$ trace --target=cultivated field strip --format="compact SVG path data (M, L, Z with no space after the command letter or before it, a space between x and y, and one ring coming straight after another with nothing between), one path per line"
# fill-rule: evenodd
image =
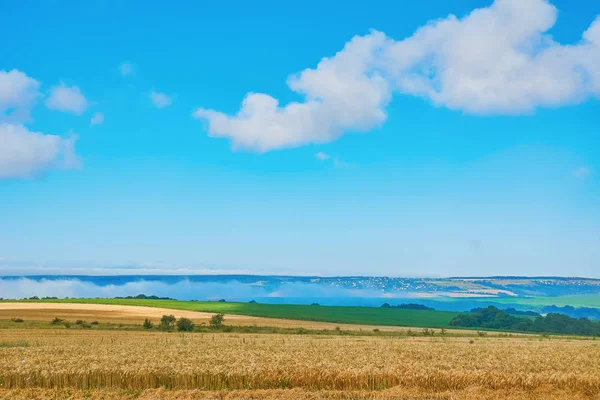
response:
M197 389L207 390L236 389L248 390L301 388L311 390L381 390L396 387L417 389L438 392L460 390L477 387L493 390L503 389L533 391L542 388L567 391L594 398L600 394L600 340L581 340L526 338L420 338L342 337L294 335L205 334L48 330L3 330L0 334L0 374L1 388L94 389L130 389L135 390L162 388L178 390Z

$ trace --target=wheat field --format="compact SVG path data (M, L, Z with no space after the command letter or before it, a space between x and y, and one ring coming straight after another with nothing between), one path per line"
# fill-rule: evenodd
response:
M0 397L9 395L13 398L58 398L72 390L103 394L102 399L128 391L150 398L163 398L165 392L185 398L193 392L192 398L247 398L263 393L262 398L308 398L316 393L323 398L421 398L444 399L481 398L485 392L488 398L564 398L600 398L600 341L572 339L515 338L341 337L337 336L174 333L11 329L0 331Z

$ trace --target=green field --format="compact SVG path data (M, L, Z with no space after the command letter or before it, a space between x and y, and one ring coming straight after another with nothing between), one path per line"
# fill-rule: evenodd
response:
M278 318L339 323L374 325L403 326L429 328L447 328L451 320L460 313L455 312L411 310L401 309L387 309L368 307L292 305L222 302L199 302L168 300L129 299L59 299L57 300L23 300L26 302L85 303L142 306L167 308L171 309L253 316L259 317Z

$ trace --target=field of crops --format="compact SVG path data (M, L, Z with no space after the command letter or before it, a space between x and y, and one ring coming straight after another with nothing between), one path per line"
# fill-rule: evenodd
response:
M209 333L181 334L177 333L10 329L0 331L0 388L0 397L43 398L68 394L100 394L106 398L124 393L151 398L168 398L163 390L175 390L184 398L311 398L479 399L483 398L594 399L600 395L600 342L592 339L481 337L474 338L410 337L349 337L300 335Z
M310 321L317 321L337 323L417 327L438 328L449 328L449 322L459 313L439 311L427 311L404 309L387 309L368 307L331 306L291 305L224 302L199 302L168 300L128 299L61 299L59 300L41 300L45 302L67 303L102 304L157 307L181 310L272 318L279 318Z

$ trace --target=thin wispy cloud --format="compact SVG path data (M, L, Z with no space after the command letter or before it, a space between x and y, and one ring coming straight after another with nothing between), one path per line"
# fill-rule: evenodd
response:
M163 108L170 106L172 103L172 98L163 93L157 92L154 89L150 94L150 98L155 107L162 109Z
M424 24L408 38L395 40L378 31L352 38L335 56L323 58L316 68L305 70L290 76L287 82L290 89L304 97L304 101L281 104L278 99L263 93L247 93L237 114L229 114L202 107L195 110L192 117L207 121L209 136L229 139L233 147L259 152L296 147L311 143L331 142L349 131L368 131L383 124L387 118L386 108L394 93L425 98L434 105L477 115L505 115L530 114L540 107L556 107L576 104L592 97L600 97L600 17L595 19L576 44L563 45L555 41L548 32L556 23L558 10L546 0L496 0L491 6L474 10L462 19L453 15Z
M96 112L92 117L90 121L90 126L93 126L102 124L104 121L104 114L100 112Z
M572 171L574 177L578 179L583 180L589 177L591 173L591 170L587 167L582 166Z
M330 159L330 156L327 154L323 152L319 152L315 154L315 158L318 160L323 161Z
M134 67L132 63L128 62L123 62L119 67L119 71L122 76L125 77L132 74L134 71Z

